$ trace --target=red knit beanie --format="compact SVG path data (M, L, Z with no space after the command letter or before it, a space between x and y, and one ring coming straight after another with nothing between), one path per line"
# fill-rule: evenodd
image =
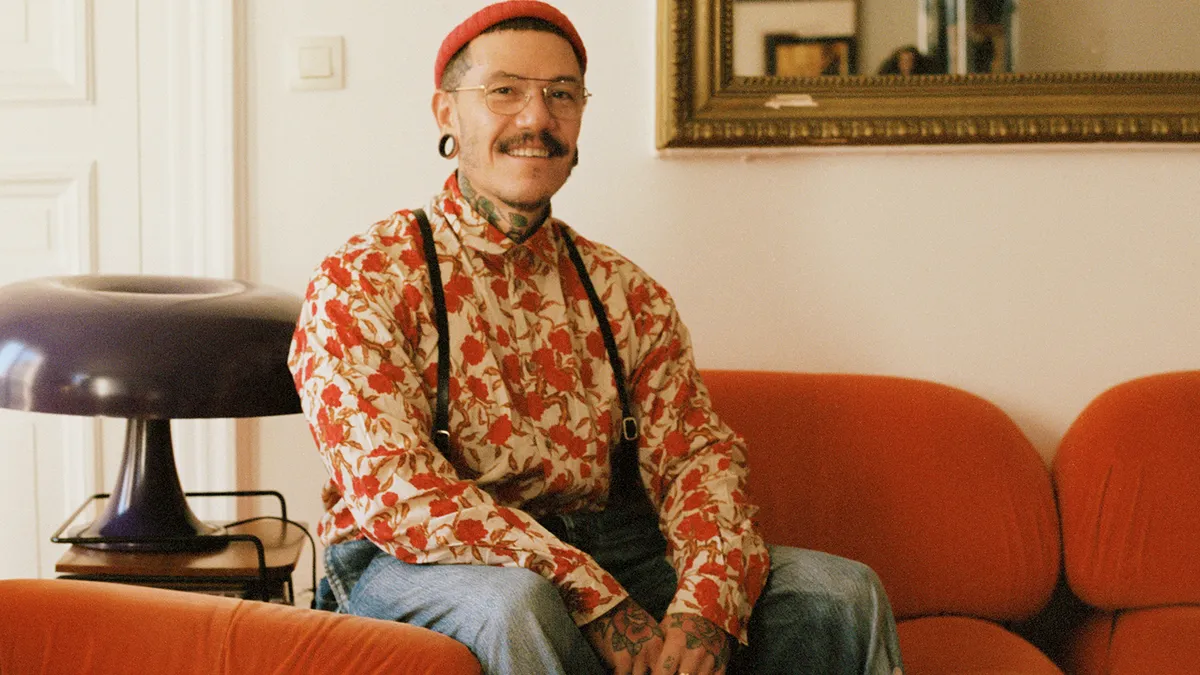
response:
M571 44L580 63L581 71L586 71L586 52L581 38L572 23L562 12L548 4L535 0L509 0L484 7L460 24L449 33L440 46L435 63L435 87L441 88L443 72L451 58L472 40L491 27L506 20L517 18L534 18L544 20L563 31Z

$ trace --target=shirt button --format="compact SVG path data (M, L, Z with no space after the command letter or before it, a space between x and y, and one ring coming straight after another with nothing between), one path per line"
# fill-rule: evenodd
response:
M535 373L536 369L536 364L531 360L527 360L525 363L525 368L527 373L531 375Z

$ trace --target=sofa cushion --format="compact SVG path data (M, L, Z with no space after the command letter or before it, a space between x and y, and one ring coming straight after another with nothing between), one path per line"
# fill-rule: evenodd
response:
M1030 644L1000 626L988 621L964 617L947 616L922 618L899 622L898 631L906 673L913 675L997 675L1002 673L1028 675L1061 675L1062 671L1047 657Z
M1069 672L1081 675L1132 675L1200 673L1200 606L1179 606L1133 610L1098 614L1075 635L1066 663Z
M1200 370L1154 375L1122 383L1101 394L1086 407L1065 434L1055 457L1054 474L1062 521L1065 572L1074 592L1087 603L1105 610L1180 603L1200 603L1200 477Z
M898 618L954 613L1001 620L1028 618L1048 601L1058 575L1060 542L1053 494L1046 465L1014 422L993 404L961 390L932 382L884 376L713 370L702 373L718 414L748 441L750 499L761 508L757 519L768 542L817 549L858 560L874 568L883 581Z

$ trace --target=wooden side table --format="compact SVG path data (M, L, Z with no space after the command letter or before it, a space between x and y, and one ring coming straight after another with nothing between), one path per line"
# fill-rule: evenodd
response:
M307 537L304 527L277 519L263 519L229 527L226 534L255 536L263 546L262 566L257 548L253 541L232 541L225 548L204 552L158 552L103 550L72 545L58 561L55 568L62 578L116 582L294 604L294 591L291 578Z

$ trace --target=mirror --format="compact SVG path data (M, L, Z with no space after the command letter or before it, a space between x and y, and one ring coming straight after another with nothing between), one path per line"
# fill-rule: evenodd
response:
M1057 0L1035 4L1011 0L658 0L656 145L661 148L1064 142L1200 142L1200 63L1200 5L1165 8L1134 0ZM1049 27L1066 25L1083 32L1068 37Z

